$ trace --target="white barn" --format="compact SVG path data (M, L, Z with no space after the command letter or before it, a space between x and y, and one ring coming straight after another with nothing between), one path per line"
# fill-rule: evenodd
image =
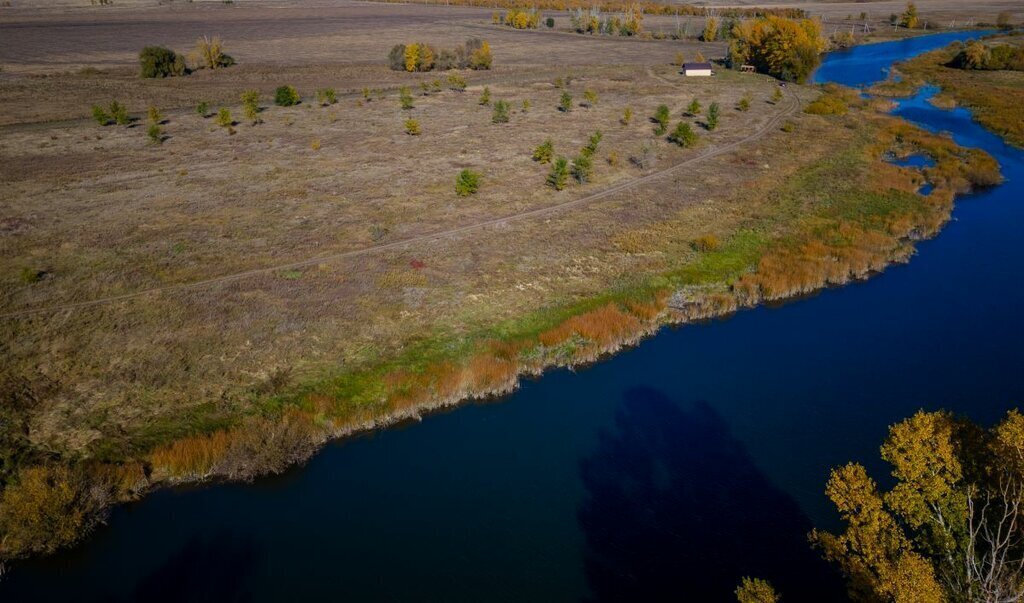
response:
M703 62L701 63L685 63L682 68L682 74L688 77L695 76L712 76L712 64L709 62Z

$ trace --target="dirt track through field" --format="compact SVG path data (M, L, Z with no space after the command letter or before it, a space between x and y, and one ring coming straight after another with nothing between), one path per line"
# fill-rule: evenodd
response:
M54 306L32 308L0 314L0 320L35 314L78 310L132 299L148 295L174 292L229 282L277 271L297 269L321 263L356 257L378 252L403 248L413 244L429 242L491 227L504 225L512 222L549 215L584 205L650 182L712 158L728 153L744 145L762 138L777 127L781 120L793 114L801 105L797 95L787 91L786 96L789 100L784 108L762 127L743 139L712 149L659 171L618 184L589 195L548 206L486 220L462 226L391 242L328 255L316 256L295 262L253 269L208 279L147 289L125 294Z

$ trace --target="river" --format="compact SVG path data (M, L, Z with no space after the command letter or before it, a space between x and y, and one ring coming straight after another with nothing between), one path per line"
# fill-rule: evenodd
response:
M109 524L74 550L16 566L0 585L3 601L269 601L290 600L459 601L636 600L729 601L741 575L771 579L788 602L843 600L841 581L806 545L805 533L814 525L835 529L837 519L822 492L830 467L855 459L886 481L878 450L888 425L920 409L949 409L989 424L1024 399L1022 244L1024 155L973 123L967 110L940 110L925 102L929 91L901 102L895 114L931 129L950 131L962 145L984 148L998 159L1008 180L1004 185L959 199L952 222L906 265L895 266L872 279L786 304L740 312L729 319L665 330L634 348L579 371L554 370L505 399L474 404L330 445L303 467L253 483L162 490L113 512ZM974 34L941 35L867 46L828 56L817 78L855 85L883 78L881 69L900 59Z

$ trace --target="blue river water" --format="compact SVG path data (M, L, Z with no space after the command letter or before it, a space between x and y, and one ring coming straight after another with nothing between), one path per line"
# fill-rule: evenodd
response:
M953 220L937 238L921 243L913 260L866 281L782 305L745 311L727 319L665 330L640 345L580 371L554 370L505 399L474 404L330 445L303 467L253 483L162 490L113 512L109 524L73 551L15 567L0 585L3 601L299 601L303 600L438 601L729 601L741 575L770 579L789 601L843 601L842 580L806 546L810 527L837 528L837 519L822 491L830 468L851 460L862 462L884 483L886 471L877 454L888 425L920 409L946 408L990 424L1023 400L1024 248L1019 242L1024 216L1024 155L975 124L966 110L943 111L926 103L927 91L900 104L895 114L995 155L1007 178L1006 184L959 199ZM854 86L885 77L882 69L893 62L965 36L951 34L858 48L828 57L817 77Z

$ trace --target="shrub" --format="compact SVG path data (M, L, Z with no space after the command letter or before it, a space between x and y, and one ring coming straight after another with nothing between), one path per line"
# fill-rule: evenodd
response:
M848 109L847 105L840 97L826 93L807 105L805 112L810 114L821 115L843 115L847 113Z
M391 70L400 71L406 71L406 60L405 62L406 46L403 44L398 44L393 46L388 55L388 65Z
M277 88L275 92L275 104L279 106L293 106L299 104L300 100L299 94L293 86L289 85L285 85Z
M23 267L19 274L20 281L25 284L32 284L41 281L46 274L46 271L27 267Z
M677 52L675 56L674 65L681 67L685 64L685 55L681 52Z
M475 70L489 70L492 65L492 56L489 44L485 41L473 39L467 42L467 49L471 49L468 68Z
M744 112L749 111L750 107L750 100L749 96L745 95L740 100L737 107L737 109Z
M698 99L694 98L687 107L687 113L691 116L695 116L699 114L702 108L701 104Z
M549 138L544 141L544 142L534 149L532 159L540 163L550 163L553 156L553 141Z
M667 105L662 104L657 107L654 117L651 119L658 125L655 129L655 135L660 136L664 134L667 130L670 117L670 111Z
M109 104L109 114L116 124L121 125L128 125L131 121L125 106L114 100Z
M558 107L559 111L567 113L571 111L572 107L572 98L571 94L567 90L561 94L559 105Z
M420 125L418 121L414 119L407 119L404 123L406 133L413 136L418 136L421 132Z
M104 108L98 105L93 105L91 110L93 119L101 126L106 126L113 120Z
M492 118L492 123L507 123L509 120L509 104L503 100L499 100L494 103Z
M642 170L653 168L657 162L657 156L654 150L649 143L644 143L636 154L630 156L630 162Z
M776 87L773 92L771 99L773 104L777 104L782 101L783 97L782 92L780 88Z
M479 187L480 174L468 169L463 169L457 176L455 188L456 194L463 197L474 194L478 191Z
M451 74L447 77L447 81L450 89L454 91L461 92L465 90L467 86L466 82L464 78L457 74Z
M240 98L246 118L254 124L259 123L259 93L255 90L247 90L242 93Z
M162 121L162 117L157 107L151 105L147 111L147 116L150 123L154 124L158 124Z
M786 121L781 127L782 132L790 133L795 130L795 126L794 122L790 121Z
M596 153L597 148L603 137L602 131L597 130L590 137L586 146L582 149L581 153L589 157Z
M147 130L147 134L151 142L155 144L159 144L163 142L163 132L158 123L151 123Z
M156 46L147 46L141 51L139 56L141 71L140 75L144 78L161 78L175 76L182 76L186 74L186 67L184 58L167 48Z
M547 184L560 191L564 189L566 185L568 177L568 162L566 158L560 156L553 161L552 166L546 181Z
M522 102L522 112L524 113L529 112L531 105L529 99L524 99Z
M479 105L489 105L491 101L491 94L489 88L485 86L478 101Z
M582 152L573 159L571 169L571 173L574 179L579 183L584 183L589 180L592 170L592 160L590 154Z
M337 103L337 94L334 88L324 88L316 90L316 96L318 103L322 106L326 106Z
M215 35L212 39L204 35L196 41L195 47L193 53L193 59L199 68L217 69L235 64L235 60L231 57L223 52L223 44L220 38Z
M598 99L597 93L592 90L588 89L584 91L584 97L587 108L595 106Z
M311 150L315 151L319 151L322 147L322 143L320 139L315 139L311 141L310 146ZM301 272L293 271L300 276L301 276ZM296 278L298 277L292 276L287 277L290 278Z
M217 116L217 124L222 127L228 128L234 125L234 122L230 111L227 107L223 107L219 109Z
M205 101L200 101L196 106L196 113L202 118L208 117L209 113L209 103Z
M630 125L633 115L633 111L631 107L626 107L623 112L623 116L620 120L620 123L625 126Z
M683 122L679 122L675 129L669 137L669 140L681 147L689 147L697 142L697 136L688 123Z
M21 470L16 480L4 490L0 499L0 533L4 534L1 550L5 556L17 557L49 553L75 542L86 527L87 518L88 494L86 483L80 474L65 466L37 466Z
M546 26L549 28L553 28L555 24L555 22L554 18L550 17L548 17L545 21Z
M714 251L720 247L720 242L716 236L710 234L704 235L695 239L691 245L694 250L703 252Z
M400 105L403 110L409 110L414 108L413 98L410 89L407 87L401 87L399 91L399 95Z
M619 161L618 155L616 151L610 151L606 159L607 163L611 166L617 166Z
M718 127L720 114L720 108L718 103L713 103L708 107L706 123L706 126L709 131L713 131Z

